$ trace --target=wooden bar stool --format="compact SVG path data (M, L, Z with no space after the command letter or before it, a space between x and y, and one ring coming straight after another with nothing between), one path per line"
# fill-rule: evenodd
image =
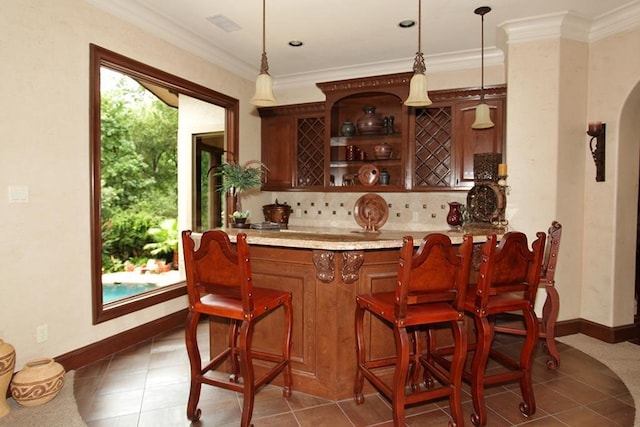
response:
M459 249L454 248L448 236L436 233L425 236L414 256L413 238L409 236L405 237L400 253L395 291L357 295L356 300L355 320L357 367L354 388L354 397L357 404L365 402L362 392L365 377L385 396L391 400L394 426L405 426L405 406L442 397L449 397L452 419L451 426L464 426L461 402L461 390L462 372L466 353L467 339L466 330L463 325L463 303L469 277L473 241L471 236L465 236ZM453 331L455 348L449 369L445 370L428 360L418 361L420 345L416 339L418 332L443 323L449 324ZM392 328L395 342L395 356L371 360L365 343L364 316L368 311ZM420 388L412 379L418 363L437 380L425 388ZM393 366L393 378L391 386L381 377L388 371Z
M201 410L197 408L202 384L207 384L243 393L242 427L250 426L256 390L280 374L284 375L283 397L290 397L292 381L290 359L293 314L292 309L292 296L290 292L253 287L248 244L244 233L237 234L237 243L234 249L226 232L215 230L202 233L198 250L191 231L183 231L182 238L189 303L189 312L186 324L186 345L190 363L191 381L186 417L195 422L201 417ZM201 315L214 316L227 319L230 323L227 347L220 353L212 357L203 368L197 338L197 328ZM276 311L280 307L284 308L284 330L280 352L276 354L253 350L251 346L254 323L261 318ZM225 360L229 360L232 371L228 381L205 377L207 373L219 367ZM259 379L254 377L253 359L268 360L270 367Z
M555 327L559 311L559 307L560 303L558 291L555 287L555 274L559 250L562 231L562 225L556 221L553 221L547 233L546 249L542 266L540 282L538 287L544 287L546 292L546 297L542 311L542 316L538 319L539 323L539 337L545 340L544 346L550 357L547 363L547 367L551 369L558 369L560 362L560 356L555 341ZM496 332L518 335L525 335L526 331L522 325L507 324L494 327Z
M507 232L496 247L496 235L490 235L482 248L482 255L477 288L467 292L464 308L467 313L473 317L476 331L476 343L468 348L474 352L470 371L466 370L463 377L471 383L472 398L475 412L471 418L473 424L484 426L487 422L487 414L484 391L486 385L496 384L518 381L523 399L519 407L524 416L532 415L536 409L531 373L534 352L538 341L538 323L534 308L536 293L538 288L545 245L545 233L537 232L537 238L529 249L526 235L519 232ZM518 361L492 347L495 323L493 319L496 314L522 311L525 324L525 340ZM489 357L508 370L490 375L485 371Z

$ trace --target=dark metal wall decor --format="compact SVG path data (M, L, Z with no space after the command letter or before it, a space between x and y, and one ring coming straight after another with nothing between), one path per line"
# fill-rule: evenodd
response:
M587 134L591 137L589 143L589 147L596 166L596 181L601 182L605 181L605 146L606 124L601 122L591 122L588 126ZM595 147L594 144L594 139L595 141Z

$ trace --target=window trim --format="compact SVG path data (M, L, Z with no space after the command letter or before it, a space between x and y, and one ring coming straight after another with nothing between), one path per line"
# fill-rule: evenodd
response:
M239 118L239 101L231 97L106 49L94 44L90 44L90 112L89 116L90 130L90 176L91 224L91 268L93 325L146 308L186 294L186 285L184 281L164 288L105 304L102 297L102 261L101 256L102 248L101 225L101 113L100 68L104 66L142 81L165 87L172 91L213 104L225 109L225 120L226 150L233 153L238 153Z

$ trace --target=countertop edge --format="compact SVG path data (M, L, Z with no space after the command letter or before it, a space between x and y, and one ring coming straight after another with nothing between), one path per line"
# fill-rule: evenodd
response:
M411 235L414 239L414 243L417 247L427 234L439 233L448 235L454 244L461 244L464 234L471 234L475 243L481 243L485 241L488 234L496 234L499 238L506 230L491 227L469 230L453 230L397 231L363 232L362 230L312 227L296 227L280 230L237 229L233 228L223 230L229 235L231 241L235 242L237 234L246 233L249 245L258 245L291 248L342 251L386 249L396 249L402 246L404 236ZM194 237L198 236L198 233L194 233Z

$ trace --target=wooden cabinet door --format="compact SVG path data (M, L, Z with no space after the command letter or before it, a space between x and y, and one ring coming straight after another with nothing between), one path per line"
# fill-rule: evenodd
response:
M317 187L322 188L324 181L324 157L325 147L324 136L325 132L324 123L324 103L312 103L262 108L258 110L261 117L261 160L268 168L267 180L261 189L274 191L292 189L298 187Z
M262 130L261 161L269 168L266 181L263 186L263 190L276 190L289 189L293 187L294 179L293 167L296 163L296 146L295 142L296 136L295 118L286 116L275 116L262 119Z
M471 188L474 184L474 154L481 153L503 153L505 137L504 117L505 113L505 98L485 99L490 108L491 119L495 126L488 129L475 129L471 127L475 119L475 108L478 104L478 100L457 102L453 109L452 131L453 135L454 181L452 185L457 188Z
M475 107L479 104L480 91L476 89L462 89L430 92L430 96L434 103L430 107L412 109L410 117L409 142L411 187L412 191L467 190L474 185L474 155L478 153L504 153L505 145L506 86L497 86L484 91L489 94L484 98L490 109L491 118L495 125L493 128L477 130L471 127L475 119Z

